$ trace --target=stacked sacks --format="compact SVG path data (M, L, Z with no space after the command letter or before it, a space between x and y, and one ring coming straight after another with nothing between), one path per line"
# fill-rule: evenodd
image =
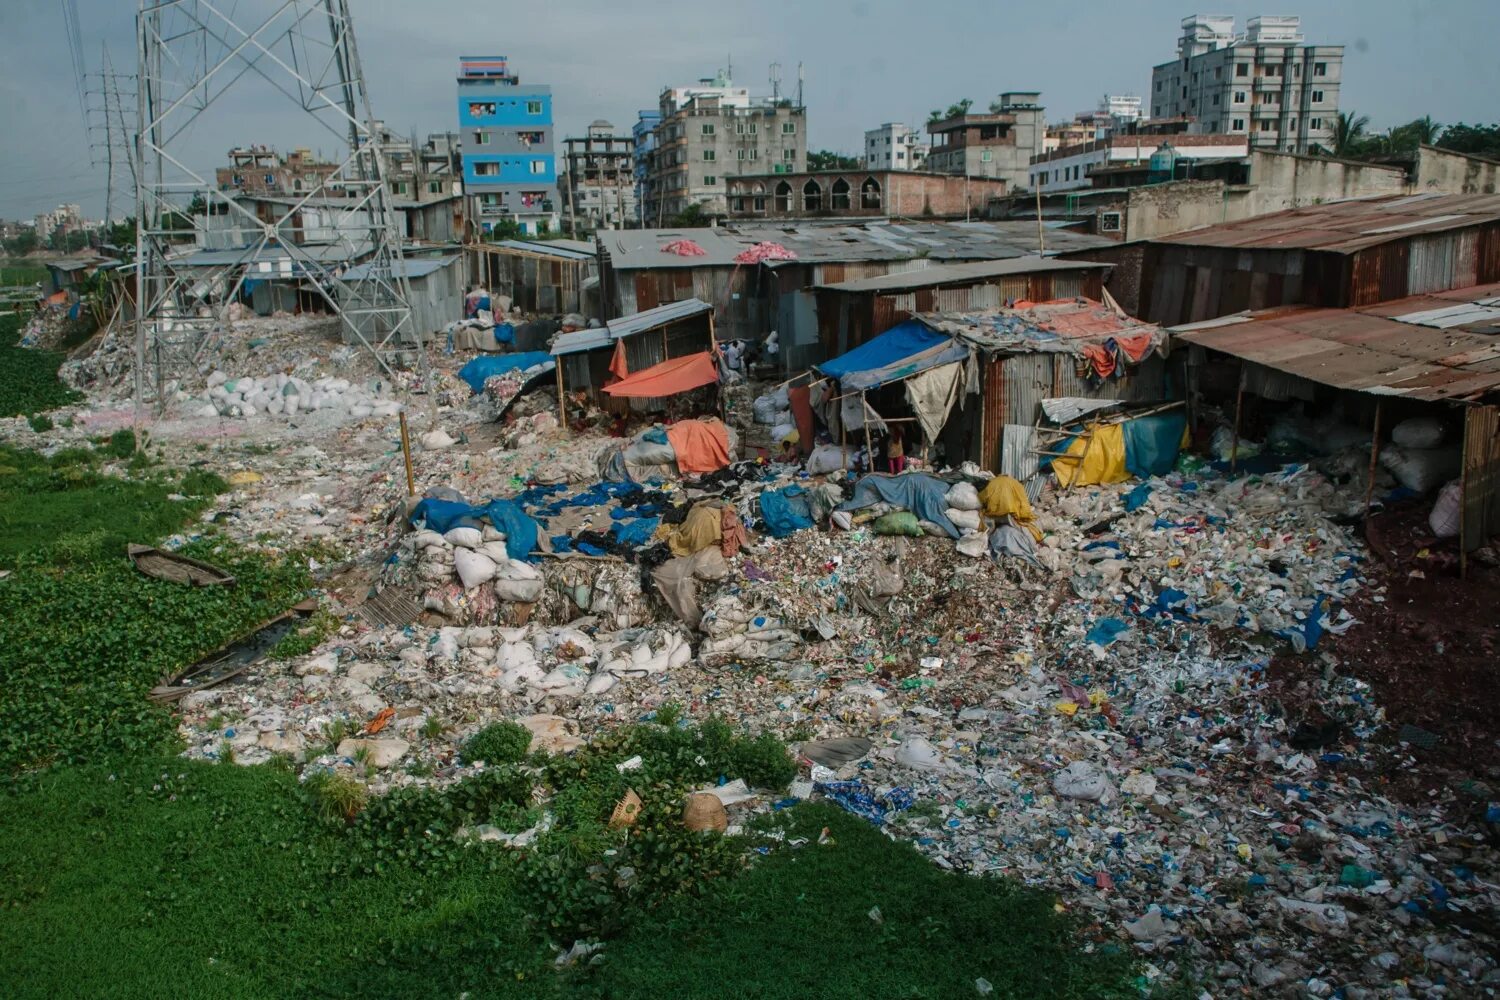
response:
M395 416L401 409L401 403L387 398L388 384L378 378L365 385L355 385L343 378L323 377L310 382L299 377L279 373L262 377L231 378L216 370L208 378L206 396L191 413L201 417L234 417L248 419L263 415L291 417L312 412L327 411L357 419Z
M747 609L737 596L727 595L715 601L704 610L700 628L708 637L701 646L700 653L703 657L721 656L742 659L784 660L795 656L802 641L797 631L775 617Z
M411 649L413 664L428 662L439 668L455 665L486 680L503 692L536 701L546 698L572 699L609 690L621 681L653 676L683 666L691 660L691 648L685 636L675 630L635 628L590 636L579 629L567 627L536 627L503 628L478 626L469 628L449 627L440 629L424 650Z
M416 581L425 590L423 602L425 609L456 619L481 617L498 602L531 604L541 596L545 583L541 571L531 564L508 557L504 535L487 524L481 528L462 526L453 528L443 534L427 529L415 531L404 539L397 564L414 565ZM481 587L490 593L481 596Z

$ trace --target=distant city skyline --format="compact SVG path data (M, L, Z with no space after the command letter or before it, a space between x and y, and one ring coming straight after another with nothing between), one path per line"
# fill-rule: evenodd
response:
M781 0L721 9L671 0L642 8L591 1L548 5L513 30L494 4L454 0L395 5L349 0L374 112L401 134L451 131L454 66L459 55L478 50L506 55L522 79L552 86L558 138L581 134L600 117L628 132L639 110L655 108L660 90L714 75L733 61L735 82L757 93L769 92L769 64L780 62L783 92L795 92L798 62L805 64L809 147L860 155L864 131L892 120L922 127L928 112L967 97L982 107L1003 90L1039 90L1050 122L1093 108L1105 93L1147 95L1152 66L1173 58L1181 18L1208 9L1156 0L1127 4L1023 5L1001 8L975 0L938 0L917 10L895 0L796 4ZM1299 14L1308 42L1345 45L1342 109L1369 116L1374 129L1386 129L1428 113L1443 124L1500 120L1500 63L1490 50L1500 24L1500 7L1491 0L1450 0L1434 5L1385 0L1309 0L1267 9L1212 6L1212 13L1233 13L1241 27L1255 13ZM0 218L28 219L61 203L77 202L91 219L103 215L106 174L92 165L59 6L52 0L9 0L0 7L0 123L8 140L0 149ZM186 137L191 166L209 174L233 146L260 142L286 152L300 145L333 153L332 136L309 125L285 97L253 84L231 93ZM97 72L106 42L117 72L134 68L134 2L78 0L86 68ZM676 18L693 23L691 33L669 31ZM261 6L254 0L240 0L241 17Z

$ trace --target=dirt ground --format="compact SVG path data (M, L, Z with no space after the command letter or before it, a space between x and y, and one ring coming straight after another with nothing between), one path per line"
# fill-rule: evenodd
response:
M1328 649L1340 660L1338 669L1368 683L1391 725L1375 738L1391 750L1381 777L1390 793L1415 804L1430 797L1434 788L1468 788L1475 799L1490 797L1481 783L1500 787L1500 613L1500 570L1484 557L1469 557L1466 578L1460 578L1457 540L1435 540L1426 522L1426 504L1397 506L1369 520L1366 532L1372 554L1368 572L1374 586L1360 591L1347 608L1361 623L1342 636L1330 637ZM1317 706L1295 704L1298 683L1317 662L1284 654L1272 663L1272 677L1287 685L1289 714L1302 713L1310 736L1326 715ZM1425 732L1406 731L1406 745L1399 738L1405 725Z

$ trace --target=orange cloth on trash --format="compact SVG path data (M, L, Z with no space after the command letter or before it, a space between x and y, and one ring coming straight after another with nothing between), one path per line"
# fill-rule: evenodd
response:
M708 351L668 360L628 375L619 382L604 387L605 392L614 396L637 397L662 397L676 394L718 381L718 370L713 355Z
M629 375L624 340L616 341L616 347L608 368L610 373L618 378L623 379Z
M724 424L716 419L683 420L668 427L665 433L673 449L679 471L683 474L710 473L725 467L730 463L727 430Z
M743 545L747 544L749 540L748 532L734 507L727 504L721 510L721 539L720 543L721 553L726 559L735 555Z

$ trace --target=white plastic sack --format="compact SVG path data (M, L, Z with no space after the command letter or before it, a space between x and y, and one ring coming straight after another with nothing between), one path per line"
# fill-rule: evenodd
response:
M949 520L962 532L978 531L982 523L980 510L974 509L961 509L949 507L945 512Z
M1441 420L1436 417L1415 417L1400 422L1393 428L1391 436L1394 443L1404 448L1425 449L1437 448L1444 442L1445 429Z
M984 557L988 548L988 535L980 530L971 533L967 533L960 538L956 544L957 551L962 555L972 558Z
M465 527L455 527L446 532L443 536L446 541L455 546L470 549L477 549L482 543L482 534L479 528Z
M1441 490L1429 516L1429 527L1438 538L1450 538L1459 535L1461 527L1462 505L1462 489L1460 480L1454 480L1447 483Z
M1420 494L1428 493L1459 474L1461 467L1461 458L1457 449L1440 448L1432 449L1419 449L1393 446L1382 451L1380 455L1380 464L1390 471L1402 485Z
M846 468L843 449L839 446L834 444L825 444L814 448L806 461L806 471L811 475L819 475L831 473Z
M454 561L455 569L465 589L468 590L487 582L494 578L496 571L496 563L487 555L471 549L459 548L454 552Z
M772 441L779 443L798 430L794 421L781 419L781 421L774 425L771 432L771 437Z
M976 487L972 483L960 482L951 487L946 496L946 503L949 508L961 511L979 511L982 507Z

